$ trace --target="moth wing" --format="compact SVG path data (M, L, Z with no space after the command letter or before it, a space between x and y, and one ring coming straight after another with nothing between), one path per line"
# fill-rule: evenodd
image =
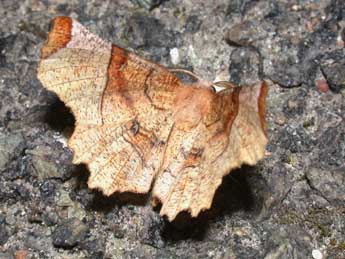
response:
M160 151L172 125L172 107L174 98L175 88L179 87L180 81L172 74L162 67L140 58L116 46L102 40L90 32L80 24L68 17L57 17L53 22L47 41L42 49L42 57L38 70L38 76L44 87L56 93L63 102L70 108L76 119L75 130L68 144L74 152L73 163L86 163L91 173L88 182L90 188L99 188L104 194L109 195L117 191L126 192L146 193L150 188L153 178L158 169L160 160Z
M167 148L164 163L160 173L157 177L153 190L153 198L162 204L160 214L167 216L169 220L173 220L180 211L189 211L194 218L202 211L210 208L215 192L222 181L223 176L227 174L232 170L239 167L243 164L253 165L264 156L267 139L265 132L266 128L264 115L267 87L264 82L251 87L236 88L230 93L224 93L214 100L217 104L213 106L213 110L207 113L196 127L188 131L181 130L176 125L172 131ZM221 118L211 119L219 113Z

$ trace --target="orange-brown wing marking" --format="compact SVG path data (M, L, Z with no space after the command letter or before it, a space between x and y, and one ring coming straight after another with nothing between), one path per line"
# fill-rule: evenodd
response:
M101 102L101 106L103 123L107 124L111 123L122 124L127 122L131 120L136 116L136 112L133 106L133 101L131 97L128 92L129 82L128 78L126 78L124 74L123 69L127 64L127 52L124 50L112 44L111 53L111 57L107 72L107 81L106 86L103 92Z
M72 21L72 19L68 17L59 17L55 19L54 19L52 23L52 27L51 31L48 36L48 39L44 47L42 48L41 53L41 57L44 59L48 58L51 55L61 49L65 47L71 39Z
M260 94L258 100L258 111L260 119L262 129L263 129L266 135L267 135L267 126L265 118L265 111L266 97L268 93L268 86L266 82L264 80L262 83Z

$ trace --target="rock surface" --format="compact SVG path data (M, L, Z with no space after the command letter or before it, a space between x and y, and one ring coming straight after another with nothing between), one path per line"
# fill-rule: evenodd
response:
M55 247L59 247L67 249L72 248L82 241L85 238L86 234L87 228L85 224L79 220L75 218L71 218L69 219L64 221L56 227L56 228L52 234L52 238L53 244Z
M165 1L137 0L102 1L19 1L1 0L0 6L0 258L14 258L18 251L25 251L27 258L312 258L312 252L317 250L326 258L345 258L345 83L344 78L345 4L343 0L298 1L268 0L222 0L218 1L174 0ZM270 155L255 167L244 167L231 173L217 191L212 208L195 219L190 219L187 214L181 214L176 221L170 223L160 217L147 202L147 198L125 194L107 198L86 187L88 173L84 166L76 166L71 163L72 154L65 144L73 128L74 118L55 95L45 90L35 76L41 47L46 37L51 19L58 15L67 15L77 19L101 37L166 66L190 69L206 80L230 80L243 85L265 78L271 87L267 103L267 114L270 142L267 149Z

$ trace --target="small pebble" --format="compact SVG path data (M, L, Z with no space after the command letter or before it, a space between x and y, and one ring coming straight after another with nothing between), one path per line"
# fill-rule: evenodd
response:
M290 109L294 109L298 108L298 101L291 99L289 100L288 101L288 108Z
M275 118L275 123L278 125L282 126L286 124L287 120L286 116L284 114L280 113L279 112Z
M322 259L323 257L323 256L320 250L316 249L315 249L313 250L312 251L312 255L314 259Z
M28 254L28 251L26 250L19 250L15 252L15 259L26 259Z
M180 61L179 50L176 48L172 48L170 51L171 62L175 65L177 65Z
M321 80L316 80L316 84L317 88L320 92L325 93L329 91L329 87L327 81L323 79Z

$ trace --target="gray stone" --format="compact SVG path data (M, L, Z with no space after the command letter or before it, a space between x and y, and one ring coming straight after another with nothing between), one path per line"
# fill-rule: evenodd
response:
M40 232L29 232L26 238L25 243L27 248L30 248L37 251L48 251L51 244L51 240L44 235L44 233Z
M57 206L62 207L67 207L67 209L68 215L67 213L68 218L77 218L81 220L85 217L86 214L84 209L83 208L80 203L76 202L73 201L70 197L68 193L62 189L58 191L58 198L57 196L56 202Z
M156 7L160 5L163 0L129 0L132 2L137 5L146 9L151 10Z
M4 245L7 241L9 237L9 234L5 225L4 224L0 224L0 245Z
M226 35L226 39L229 44L235 46L253 46L254 43L262 37L267 37L267 33L264 28L266 27L261 27L257 26L255 21L245 21L238 24L236 24L229 29Z
M341 122L337 127L333 127L325 128L318 138L318 148L317 153L320 160L319 162L321 167L326 168L334 168L343 167L345 163L345 125Z
M262 72L262 66L261 68L259 53L252 49L243 47L241 48L237 48L231 53L229 70L230 76L230 80L238 85L251 85L255 83L260 80L259 73Z
M12 254L4 252L0 252L0 259L14 259L14 256Z
M24 142L24 139L21 133L8 133L6 134L2 132L0 128L0 171L2 171L5 167L7 163L11 161L14 157L18 156L22 149L21 147Z
M193 33L197 32L199 29L202 23L202 20L196 15L192 15L188 17L186 21L185 28L186 32Z
M312 248L313 248L311 244L312 238L305 232L295 226L289 227L282 227L275 231L268 231L272 234L267 244L267 248L268 253L266 254L265 259L284 258L309 258L311 254Z
M283 131L279 134L279 138L278 143L279 145L292 153L306 152L311 151L315 144L315 142L305 129L301 127L295 128L293 128L289 125L285 125Z
M328 201L340 205L344 205L345 197L345 167L337 169L324 170L316 168L312 168L306 171L306 176L308 180L310 185L323 197Z
M156 248L161 248L165 246L164 241L161 236L162 229L164 225L163 220L156 215L152 215L152 211L151 213L149 212L145 218L144 221L144 225L142 229L138 233L141 239L141 243L149 245Z
M322 71L331 89L337 92L338 92L343 88L345 88L345 76L343 72L344 70L345 72L345 50L341 49L343 50L337 50L333 52L328 54L322 61L322 66L321 64Z
M103 238L99 238L95 239L89 238L91 239L84 240L80 245L81 248L87 251L92 258L102 258L104 257L105 249L105 243Z
M134 48L143 47L151 48L152 47L165 47L174 46L175 39L171 37L171 32L168 31L160 21L154 18L146 16L140 13L135 13L131 18L129 23L128 34L130 43Z
M58 220L58 215L55 215L57 214L52 212L48 212L43 214L43 219L44 223L48 226L55 226L53 225L57 224Z
M14 214L18 211L14 210L12 211L10 212L12 213L8 213L6 217L6 223L11 226L15 225L16 223L16 218Z
M58 195L56 201L56 205L60 207L69 207L73 206L73 202L70 197L68 192L66 192L66 191L62 189L58 191Z
M77 244L85 238L88 229L86 225L78 219L74 218L71 218L60 223L55 229L52 235L52 239L54 247L60 247L66 249L70 249L77 245Z
M50 161L48 156L46 155L51 153L51 151L48 147L44 146L39 146L34 149L31 150L27 150L26 154L27 153L31 158L32 167L33 167L35 173L39 180L43 180L51 178L57 178L61 176L59 172L56 164L54 161Z

